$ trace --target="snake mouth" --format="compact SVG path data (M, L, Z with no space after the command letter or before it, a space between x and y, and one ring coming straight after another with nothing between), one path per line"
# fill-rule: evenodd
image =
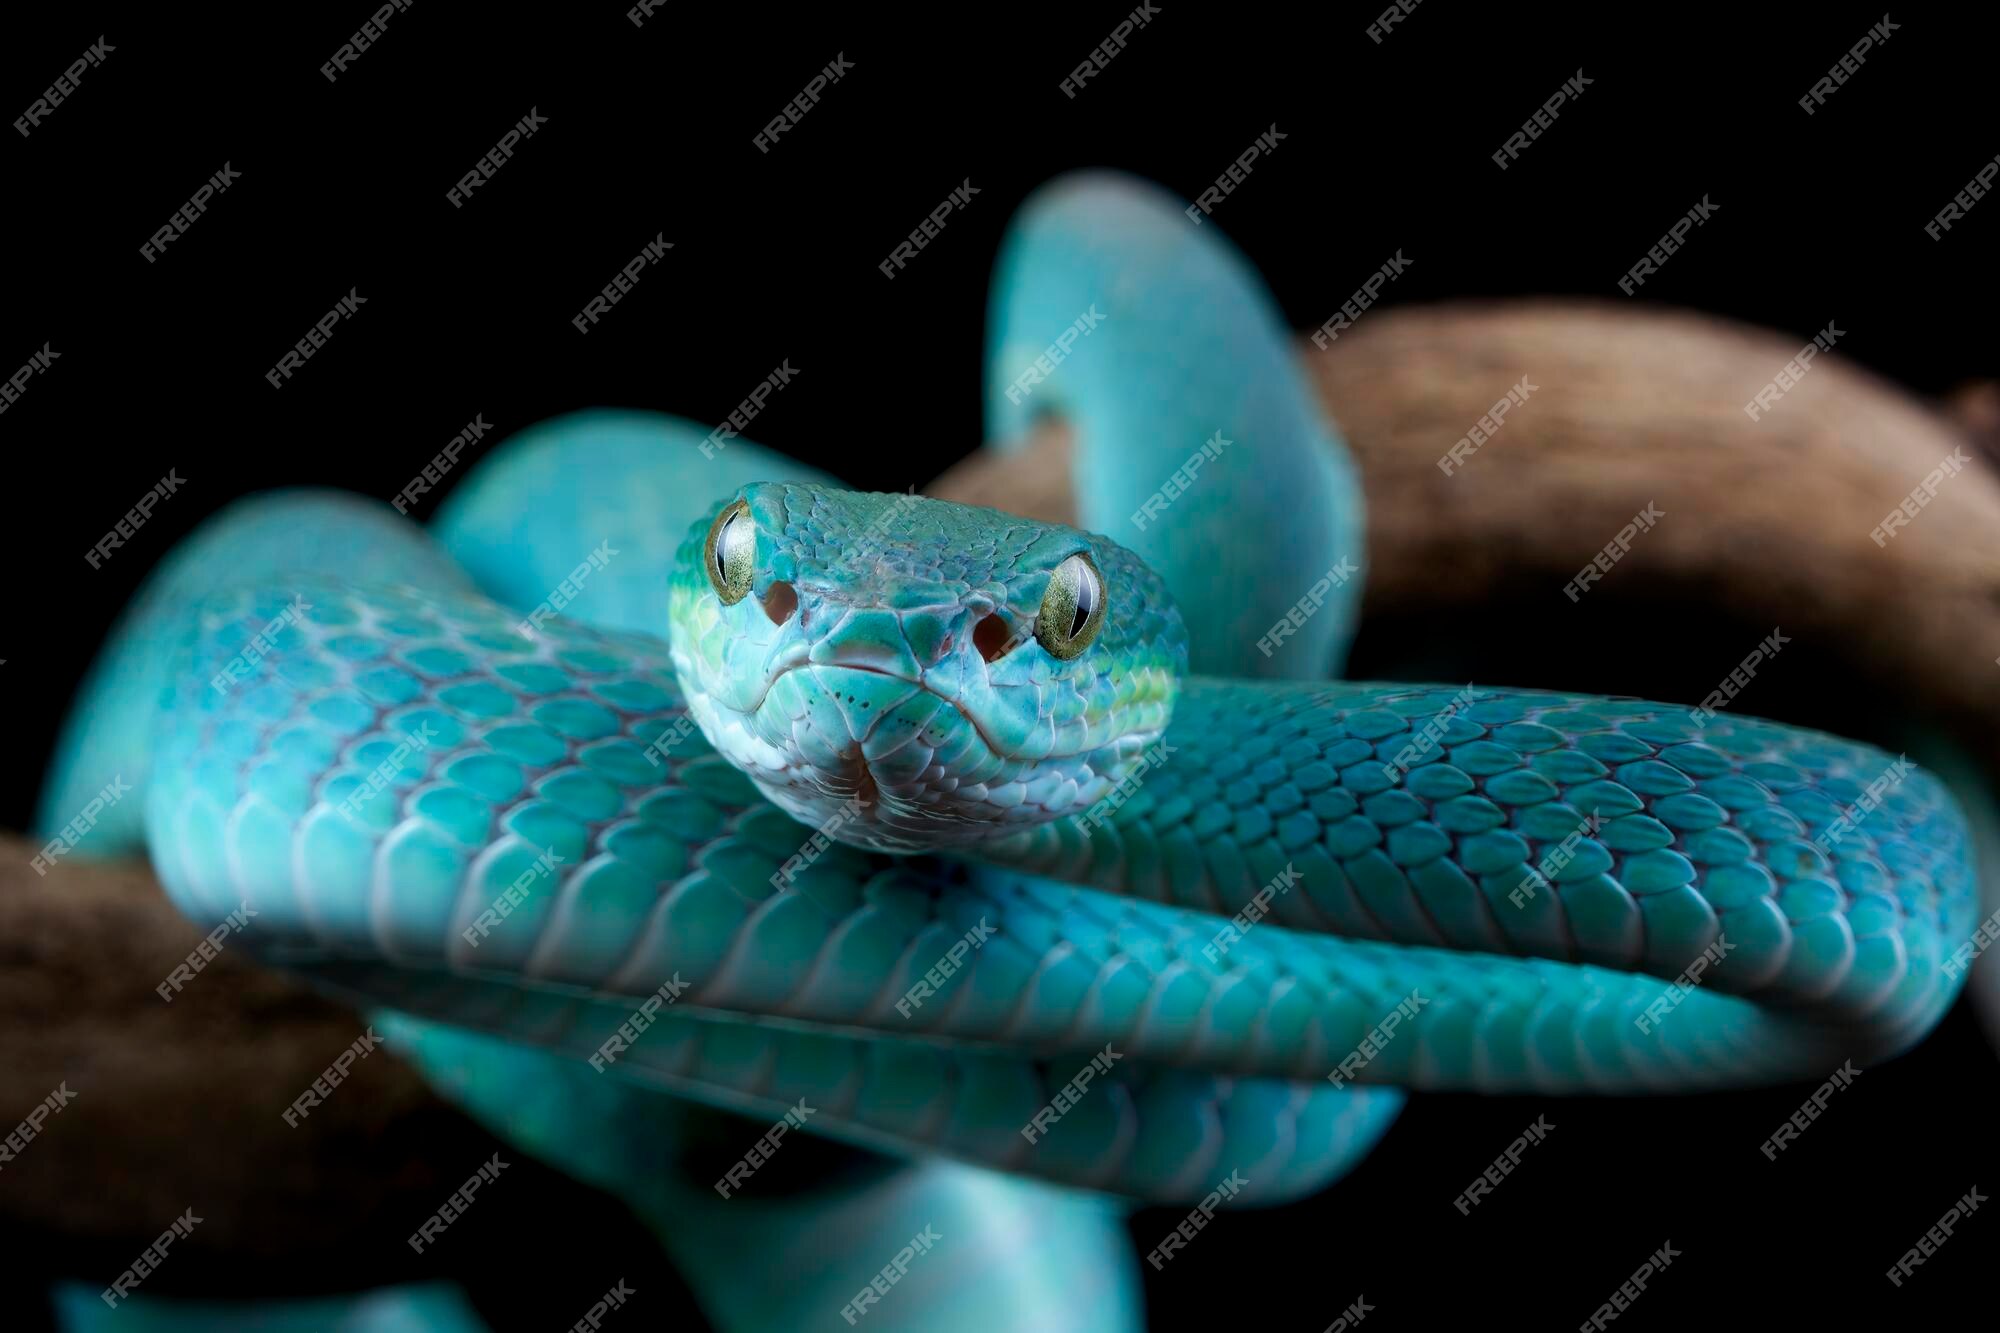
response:
M769 678L763 698L759 699L753 710L760 709L779 680L803 671L813 676L822 690L827 688L823 673L851 673L872 676L900 684L949 706L979 737L982 743L997 757L1005 759L1016 758L1003 752L978 717L959 700L937 689L927 681L867 664L839 661L818 662L801 661L789 664ZM864 746L890 713L888 709L872 719L864 731L853 738L857 746ZM865 755L862 762L865 771L867 765Z
M1165 726L1157 710L1141 710L1132 718L1147 725L1108 736L1101 718L1055 721L1031 712L1044 702L1038 681L1002 685L981 677L976 663L956 662L945 673L907 669L865 652L812 661L802 643L772 654L760 689L740 703L724 694L702 693L711 741L778 807L831 840L889 852L929 851L987 841L1051 822L1100 797L1109 785L1122 780L1140 750L1158 740ZM981 706L989 688L993 712Z
M1009 764L1030 762L1028 757L1002 746L985 723L961 700L937 688L928 681L867 664L843 661L818 662L803 660L787 664L771 676L762 695L745 709L746 715L754 715L761 710L778 681L799 672L849 672L879 677L904 685L949 707L973 730L990 755ZM1069 749L1052 749L1036 753L1031 762L1065 762L1092 754L1102 747L1084 744ZM853 739L863 745L870 737L866 734L857 734ZM1157 739L1158 732L1136 738L1142 741ZM879 716L867 730L870 735L880 723Z
M750 773L764 793L794 816L839 840L884 850L917 851L993 836L1001 831L990 822L1004 813L984 800L990 784L1014 781L1023 762L994 750L991 736L969 709L922 680L869 663L798 661L789 663L771 677L755 710L753 728L761 737L769 758Z

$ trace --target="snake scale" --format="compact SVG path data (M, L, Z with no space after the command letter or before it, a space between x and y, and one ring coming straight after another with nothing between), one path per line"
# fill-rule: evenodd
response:
M1135 1271L1101 1197L1196 1202L1230 1180L1234 1203L1278 1203L1326 1186L1380 1138L1408 1089L1640 1093L1799 1079L1917 1042L1955 998L1943 961L1970 932L1978 903L1963 814L1936 777L1859 743L1730 714L1697 722L1685 706L1529 691L1335 681L1358 597L1362 500L1337 435L1308 398L1274 309L1247 262L1149 186L1098 174L1057 181L1023 208L999 262L991 324L992 433L1017 438L1043 413L1073 423L1081 531L912 496L866 495L743 440L697 451L698 427L636 414L587 413L523 432L478 466L425 532L378 505L322 491L256 497L211 520L157 570L87 680L44 797L44 825L58 828L115 774L139 792L103 815L91 852L142 840L175 904L204 929L248 907L247 947L373 1009L393 1045L513 1141L635 1201L726 1326L849 1326L853 1296L929 1217L978 1241L921 1258L865 1311L877 1326L1114 1326L1136 1319ZM670 1178L683 1100L795 1125L919 1164L797 1202ZM785 1262L786 1282L721 1281Z

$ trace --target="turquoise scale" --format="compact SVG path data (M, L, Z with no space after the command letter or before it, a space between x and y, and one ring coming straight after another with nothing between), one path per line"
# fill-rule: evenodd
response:
M1111 176L1076 176L1037 195L1008 239L996 282L990 422L1009 438L1050 412L1076 427L1079 505L1111 584L1110 683L1027 670L1038 704L985 717L1009 757L1065 736L1105 765L1015 765L942 705L900 703L901 681L829 697L785 676L772 691L803 745L834 751L870 709L897 707L935 792L980 789L1015 831L940 855L892 856L834 844L780 890L771 879L813 836L731 761L662 635L706 585L687 549L717 505L741 494L789 540L769 569L816 607L853 603L849 628L824 619L804 649L824 664L858 641L900 666L948 657L947 603L973 582L996 604L1033 613L1033 562L1071 537L1017 518L838 492L832 478L741 441L703 458L703 428L637 412L594 412L542 424L495 448L448 500L429 537L380 506L313 491L253 499L212 520L162 563L91 674L44 794L43 825L59 824L115 774L142 789L99 825L94 851L145 841L172 899L201 926L254 906L244 944L359 1004L438 1087L515 1144L631 1201L724 1327L801 1326L839 1308L928 1219L948 1237L871 1316L871 1327L1133 1327L1138 1273L1109 1195L1191 1202L1232 1169L1251 1181L1237 1203L1278 1203L1326 1186L1382 1137L1408 1088L1550 1093L1683 1091L1817 1076L1843 1059L1879 1060L1922 1038L1957 993L1941 966L1979 915L1963 812L1937 778L1912 770L1831 846L1815 846L1893 762L1867 746L1728 714L1696 729L1682 707L1521 691L1323 682L1343 656L1361 584L1350 577L1274 652L1255 644L1337 560L1362 558L1359 486L1252 268L1157 192ZM824 1191L726 1201L676 1168L683 1146L720 1125L749 1135L804 1098L810 1130L892 1158ZM1173 753L1095 833L1027 817L1118 771L1122 720L1151 709ZM687 987L603 1074L584 1063L645 999L678 977ZM1120 1058L1035 1144L1019 1130L1106 1046ZM1005 391L1086 310L1105 318L1031 394ZM596 549L616 552L557 617L524 634L520 621ZM920 1008L896 1007L956 941L987 924L993 933ZM217 671L298 598L306 605L246 678L217 689ZM1423 1001L1343 1089L1325 1078L1410 996ZM1216 431L1231 441L1144 523L1133 517ZM1217 932L1286 869L1300 878L1222 952ZM1730 950L1658 1021L1640 1024L1690 962L1725 940ZM743 638L713 616L674 645L719 653ZM842 562L886 541L903 555L896 576ZM752 1118L713 1122L693 1102Z

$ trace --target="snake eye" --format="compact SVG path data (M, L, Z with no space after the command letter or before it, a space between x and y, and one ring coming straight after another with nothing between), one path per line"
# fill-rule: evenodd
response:
M1104 618L1106 600L1101 576L1087 553L1077 553L1059 565L1052 576L1036 621L1035 638L1051 655L1061 660L1073 659L1082 653L1097 636Z
M741 600L750 590L754 566L755 528L745 501L739 499L719 514L706 540L704 564L711 583L724 605L731 605Z

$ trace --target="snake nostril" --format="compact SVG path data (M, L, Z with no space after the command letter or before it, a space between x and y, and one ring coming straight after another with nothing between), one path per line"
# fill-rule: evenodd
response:
M781 580L772 583L764 595L763 606L769 619L775 624L783 624L797 608L799 599L795 588L790 582Z
M990 663L1005 655L1014 644L1005 619L997 614L988 614L979 621L973 632L973 642L984 660Z

